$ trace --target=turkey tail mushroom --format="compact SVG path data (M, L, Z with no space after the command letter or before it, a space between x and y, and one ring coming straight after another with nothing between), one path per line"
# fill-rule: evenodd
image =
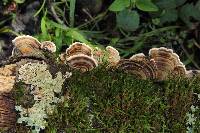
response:
M117 68L125 71L126 72L130 73L141 79L154 79L158 76L156 74L156 70L157 70L153 61L152 60L148 60L145 56L144 54L138 54L133 56L129 59L124 59L120 60L118 64L117 63Z
M115 66L120 60L120 56L118 51L114 48L112 46L108 46L107 45L106 50L108 54L108 60L107 60L111 66Z
M67 50L66 48L66 53L60 55L60 60L63 62L67 64L72 68L80 70L83 72L91 70L96 67L98 66L97 62L93 57L92 49L90 47L83 43L77 42L76 42L71 45L70 46Z
M44 50L46 50L52 53L56 52L56 46L53 42L49 41L44 41L43 43L42 41L40 48Z
M71 45L70 46L67 50L66 48L66 55L69 57L74 55L83 54L91 57L92 55L92 49L90 47L83 43L77 42L76 42Z
M181 76L186 77L186 69L184 65L179 65L177 66L173 69L172 74L173 77L178 77L176 76L180 77Z
M41 45L41 43L35 38L31 36L27 35L23 35L23 36L16 37L13 41L12 39L12 42L14 45L15 46L12 52L12 56L27 56L40 57L44 58L44 56L41 51L40 49Z
M68 57L66 61L68 65L72 68L77 69L83 71L81 72L89 71L98 66L98 65L95 59L92 57L82 54L80 54L71 56L69 58Z
M157 79L160 80L164 80L168 78L171 74L175 76L180 76L185 75L186 69L185 71L185 66L183 64L180 60L178 55L174 53L173 54L173 50L162 47L160 48L154 48L150 49L149 54L150 58L154 60L157 68ZM179 75L176 75L177 74Z

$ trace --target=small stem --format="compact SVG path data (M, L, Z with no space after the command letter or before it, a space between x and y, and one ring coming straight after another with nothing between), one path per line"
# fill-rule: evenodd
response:
M76 0L70 0L70 16L69 14L70 18L70 27L74 27L74 20L75 12L75 8Z
M43 9L46 2L46 0L44 0L41 7L40 8L34 15L35 18L41 11Z
M177 26L170 26L168 27L167 27L156 29L152 31L142 34L138 36L132 37L126 37L125 39L121 39L120 42L123 43L129 41L133 41L138 40L145 37L150 37L159 33L162 32L174 29L179 28L181 27Z
M54 18L58 23L63 24L63 22L58 16L55 10L53 5L51 3L50 8Z

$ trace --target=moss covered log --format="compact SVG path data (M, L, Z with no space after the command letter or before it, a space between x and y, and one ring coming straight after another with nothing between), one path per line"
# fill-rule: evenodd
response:
M159 82L151 80L144 80L138 79L132 75L123 72L119 70L106 69L105 66L100 66L92 71L83 73L78 71L74 71L71 77L64 82L63 92L59 94L64 96L63 101L56 105L53 112L48 114L47 127L43 130L47 133L52 132L185 132L191 129L195 132L200 131L200 110L198 109L200 100L197 94L200 94L200 79L198 78L189 79L178 77L177 78ZM18 125L20 130L25 130L22 125ZM189 114L194 115L191 119ZM194 112L191 107L195 108Z
M164 48L154 48L149 51L149 55L139 54L134 55L129 59L121 59L117 50L109 46L105 50L97 49L93 49L85 44L77 43L72 44L59 58L55 58L55 45L51 42L47 41L41 43L36 39L30 36L20 36L13 40L15 46L12 57L1 65L3 69L7 64L14 64L13 74L8 76L14 77L8 89L1 85L0 89L13 94L12 101L16 103L12 104L12 108L8 108L12 113L15 104L15 113L17 114L17 119L12 119L12 127L17 130L12 132L22 133L35 132L39 133L43 132L47 133L72 132L153 132L200 132L200 80L199 71L187 70L184 65L180 60L177 54L170 49ZM0 125L1 131L10 132L1 125L5 124L9 126L9 121L0 121ZM7 76L3 76L1 83L7 83ZM5 117L0 117L0 120L6 120ZM2 99L3 103L6 103L7 99ZM7 109L6 107L0 105L0 108Z
M103 66L91 72L84 73L74 73L70 79L66 81L66 85L64 93L65 98L65 102L61 103L48 120L49 124L47 128L46 132L54 131L59 132L59 131L72 132L185 132L190 128L195 132L200 132L200 110L196 109L194 116L196 120L192 125L187 123L188 119L187 114L191 112L191 106L195 107L199 107L199 100L196 94L200 92L200 79L192 79L178 78L160 82L155 82L148 80L141 80L137 79L131 75L118 71L106 70Z

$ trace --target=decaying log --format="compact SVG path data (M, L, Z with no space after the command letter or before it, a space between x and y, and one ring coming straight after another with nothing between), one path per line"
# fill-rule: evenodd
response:
M10 65L8 65L2 68L0 68L0 129L3 130L8 130L13 129L15 128L16 120L15 103L15 101L12 94L12 90L15 82L15 75L14 77L15 71L14 73L16 65L12 64Z
M179 56L170 49L164 48L155 48L151 49L148 56L145 56L143 53L134 55L129 59L121 59L117 50L112 47L108 46L105 50L98 50L96 51L85 44L77 42L73 44L67 49L65 53L60 55L60 60L62 64L66 64L71 68L80 70L83 72L91 70L99 66L97 65L102 64L104 57L107 61L109 66L111 66L116 69L121 69L121 70L135 75L139 78L143 79L164 80L171 76L181 76L190 78L196 76L200 76L200 71L187 71L183 63L180 61ZM14 39L13 43L15 47L11 56L21 60L11 64L3 65L3 67L0 67L0 129L7 130L15 128L16 121L15 102L12 93L15 82L17 76L16 75L18 71L18 67L20 63L24 64L28 62L37 62L42 61L46 59L46 53L43 52L47 52L51 54L55 52L56 48L54 43L47 41L41 43L36 39L30 36L22 36ZM33 56L36 59L32 59ZM52 66L54 64L49 64Z

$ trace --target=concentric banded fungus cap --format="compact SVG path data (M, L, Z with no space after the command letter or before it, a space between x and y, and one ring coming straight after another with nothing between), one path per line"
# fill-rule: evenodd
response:
M71 45L70 46L67 50L66 48L66 53L68 57L75 55L82 54L86 55L91 57L92 55L92 49L87 45L83 43L77 42L76 42Z
M146 60L146 56L142 53L138 53L140 54L136 54L132 56L128 59L133 60L141 61Z
M68 59L67 57L67 64L72 68L80 70L83 72L91 70L96 67L98 66L98 65L95 59L92 57L82 54L77 54L79 55L74 55L69 57Z
M23 36L16 37L13 41L12 39L12 43L14 44L15 48L13 50L13 55L17 54L18 56L18 54L25 55L29 55L38 53L39 49L40 49L41 43L35 38L31 36L27 35L23 35Z
M181 76L185 77L186 75L186 69L184 65L180 65L176 66L172 72L172 76L175 76L173 77L178 76L180 77Z
M157 74L158 81L159 80L163 80L168 78L175 68L177 66L181 64L180 61L180 60L177 54L173 53L174 52L170 49L166 49L168 48L160 47L162 48L154 48L150 49L149 54L150 58L154 60L157 68L158 69ZM175 71L177 71L177 68L181 68L179 67L178 66Z
M108 46L107 45L106 50L108 53L108 61L112 67L112 65L115 65L119 62L120 58L119 52L114 48L112 46Z
M157 77L156 72L156 68L154 62L151 61L147 59L142 55L142 57L139 55L134 55L136 56L132 56L131 59L121 59L117 65L117 68L125 71L126 72L130 73L141 79L155 79Z
M41 43L41 47L40 48L48 51L52 53L56 52L56 46L53 42L49 41L45 41Z

